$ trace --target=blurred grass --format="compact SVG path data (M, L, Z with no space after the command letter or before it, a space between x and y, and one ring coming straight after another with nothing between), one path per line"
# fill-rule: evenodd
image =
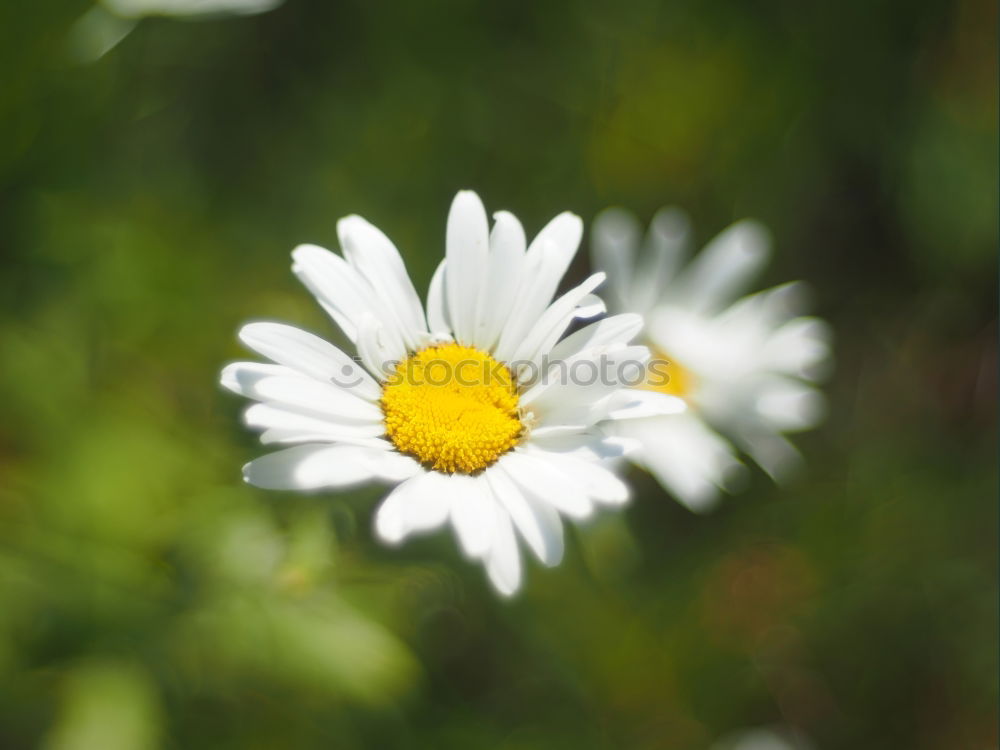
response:
M794 727L819 748L979 748L996 746L996 312L997 174L996 7L983 0L926 3L660 2L505 5L324 3L295 0L261 17L194 22L147 18L112 52L90 65L73 63L66 36L87 2L44 2L0 5L0 248L0 393L0 746L13 748L282 747L701 748L743 727ZM639 474L632 507L576 533L560 569L530 569L526 592L511 604L500 603L444 535L390 551L372 543L369 517L380 491L303 498L253 490L239 482L239 465L262 450L239 425L240 404L215 386L220 364L241 355L233 333L247 318L283 319L334 338L332 327L289 273L288 250L306 240L334 247L336 218L361 212L395 239L422 290L441 253L446 207L461 186L478 189L491 210L510 208L534 231L563 208L589 216L616 202L647 216L668 201L689 209L702 240L744 214L757 216L776 232L776 259L765 282L805 277L838 335L829 424L800 440L810 468L784 492L760 477L712 516L692 517Z

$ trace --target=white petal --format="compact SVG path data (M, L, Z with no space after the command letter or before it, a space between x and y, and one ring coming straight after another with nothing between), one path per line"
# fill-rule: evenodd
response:
M301 377L273 376L260 379L255 385L250 394L253 398L304 413L330 419L337 422L350 424L361 423L380 424L383 419L382 409L370 401L361 399L348 391L319 381Z
M806 430L816 426L825 417L825 399L817 390L803 383L785 378L772 378L759 391L754 404L756 414L767 422L775 431L784 432Z
M632 288L637 260L635 256L640 243L641 228L635 216L621 208L611 208L603 211L595 217L591 227L591 249L594 266L606 272L609 277L609 296L617 309L635 309Z
M359 358L369 372L381 381L385 381L390 374L394 371L397 364L405 359L405 352L400 353L391 342L387 341L388 329L372 315L366 314L360 318L358 325L357 345Z
M375 516L375 528L378 535L382 540L390 544L398 544L408 535L432 530L444 524L448 520L450 505L450 497L442 487L442 482L447 479L435 472L423 472L395 488L381 504Z
M593 504L581 485L571 477L567 477L551 465L533 455L519 451L514 451L505 455L498 462L523 492L547 503L561 512L573 518L582 519L589 517L593 511Z
M589 497L598 502L609 505L621 505L627 501L630 493L627 485L611 472L596 461L588 460L572 454L546 451L534 446L525 446L525 452L547 463L565 476L580 484Z
M498 502L508 514L529 547L543 564L550 566L558 565L563 555L563 533L562 524L556 512L548 504L533 502L521 491L501 466L495 465L484 473Z
M769 332L791 318L800 314L806 306L809 295L804 282L789 282L748 295L738 300L719 314L716 321L720 324L742 327L760 335Z
M577 250L582 233L582 221L577 216L565 211L549 222L530 245L525 256L521 283L516 299L495 350L497 357L503 361L509 361L516 349L550 303L560 282Z
M476 329L476 315L478 299L482 289L489 241L489 229L487 216L480 198L473 191L460 191L454 199L448 217L446 237L447 280L445 291L456 340L467 345L473 345Z
M645 372L645 365L650 353L645 346L619 346L594 347L570 358L550 365L543 380L530 388L520 399L521 406L534 412L541 425L568 424L590 424L604 416L600 410L601 399L617 391Z
M371 468L376 479L388 482L400 482L420 474L424 470L414 458L393 451L387 451L383 449L375 450L367 447L363 447L365 451L363 458Z
M677 208L664 208L657 212L652 221L644 244L642 256L636 267L636 271L631 290L631 297L628 301L630 309L646 311L656 304L664 293L687 254L690 226L686 215Z
M493 540L494 526L494 500L487 484L481 476L476 477L455 474L447 477L443 487L450 499L450 518L456 535L465 554L471 558L482 558L488 551Z
M623 344L632 340L643 328L643 318L637 314L619 314L587 325L559 342L551 351L549 357L550 362L566 359L577 354L586 349L618 343Z
M480 297L477 315L476 346L489 352L495 344L514 304L522 276L522 269L526 243L523 229L519 221L509 212L501 211L494 214L495 222L490 238L490 251L486 275L487 283Z
M529 246L527 252L527 256L537 256L542 259L541 270L545 283L539 287L542 293L543 300L542 307L547 306L578 249L583 232L583 223L580 217L570 212L563 212L555 217L542 229Z
M220 377L220 384L229 390L241 395L254 398L255 389L258 382L266 377L281 376L307 378L303 373L281 365L253 362L236 362L225 366L222 371Z
M241 329L239 337L247 346L273 361L322 381L335 384L348 389L369 400L378 400L381 396L380 388L353 359L333 345L314 335L295 327L274 323L261 322L248 324Z
M512 596L521 585L521 567L520 556L510 517L498 504L494 504L494 538L486 560L487 571L491 582L499 593L505 596Z
M682 413L688 408L684 400L678 397L663 393L627 388L623 388L604 398L594 408L601 418L614 420L643 418Z
M531 440L547 439L556 438L564 436L577 436L592 429L592 425L582 424L557 424L531 428L530 434Z
M594 294L586 294L578 303L574 312L574 319L585 320L590 319L607 312L607 308L603 300L598 296Z
M765 345L762 357L771 369L809 379L816 379L824 374L824 365L829 356L832 333L829 326L823 321L815 318L801 317L787 322L772 335Z
M447 282L446 261L442 260L439 264L430 282L428 293L427 316L430 331L432 335L452 334L453 329L446 299L445 286Z
M401 358L405 353L405 345L399 324L381 300L370 283L349 263L338 255L315 245L299 245L293 252L293 271L313 294L350 339L355 340L358 334L359 320L366 315L373 315L387 328L385 339Z
M403 456L361 446L321 444L297 446L263 456L244 465L244 478L248 483L267 489L312 490L327 488L342 488L377 479L399 481L419 471L419 465Z
M635 458L687 507L695 511L705 511L716 503L720 488L730 487L738 478L743 469L730 444L709 428L691 412L678 415L640 420L631 420L615 423L620 434L640 440L643 448Z
M288 446L309 443L340 443L375 448L385 451L394 450L393 446L383 439L378 437L360 437L353 435L333 435L329 431L310 431L298 429L270 428L264 430L259 437L262 444L270 445Z
M738 436L738 442L751 456L763 470L777 482L785 481L791 473L801 465L802 459L801 455L791 442L780 434L762 429Z
M539 428L532 430L529 436L529 444L549 452L556 452L574 455L593 461L621 458L641 447L640 442L608 430L603 424L600 428L590 427L583 431L562 431Z
M516 349L512 358L514 362L537 362L538 358L548 353L567 329L574 319L576 306L594 289L604 281L605 277L604 273L596 273L578 286L566 293L548 307L523 341Z
M308 435L323 436L329 441L354 441L381 437L384 433L384 424L371 422L337 421L303 413L276 405L265 403L257 403L249 407L244 414L245 423L251 428L264 429L274 429Z
M349 216L340 220L337 225L338 236L346 259L357 268L379 296L381 302L393 315L398 324L405 343L412 350L420 346L422 334L426 333L426 324L422 306L397 249L383 232L359 216Z
M757 222L745 220L733 225L716 237L677 277L672 286L683 298L685 305L696 311L709 311L721 309L743 292L766 262L769 255L769 237L765 228Z

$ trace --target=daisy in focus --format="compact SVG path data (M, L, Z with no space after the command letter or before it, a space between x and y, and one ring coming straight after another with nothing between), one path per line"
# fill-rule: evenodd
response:
M247 425L262 432L261 441L280 449L244 466L245 481L267 489L313 491L349 487L368 482L396 484L375 513L375 534L393 546L414 535L450 525L465 556L482 562L494 587L505 596L516 592L522 580L518 536L545 566L557 565L563 554L562 516L585 520L599 506L619 506L627 500L628 489L601 461L621 455L628 442L601 428L611 422L682 411L685 402L675 396L623 387L618 377L576 377L579 373L647 367L648 349L628 343L643 328L640 315L621 314L593 322L562 338L574 320L602 315L605 305L591 293L605 278L601 272L552 301L558 285L577 250L582 234L581 219L567 212L555 217L528 246L521 224L510 212L496 212L492 228L477 194L463 190L455 198L447 220L445 257L431 280L425 312L395 245L379 230L357 215L339 220L337 228L343 256L310 244L293 250L293 271L357 348L357 359L302 329L276 323L250 323L239 332L242 342L271 363L237 362L223 369L221 381L226 388L257 401L244 414Z
M641 446L629 456L689 508L702 511L716 502L721 490L732 491L746 470L736 453L744 451L773 478L780 481L797 463L800 455L784 434L816 427L824 415L824 398L813 385L828 363L831 336L828 326L818 318L798 316L804 294L800 283L786 284L740 298L769 259L769 238L762 225L746 220L727 228L687 265L689 230L687 218L676 209L663 209L655 216L644 240L637 218L620 209L608 209L594 221L592 244L594 263L610 275L608 298L613 309L635 311L647 319L643 337L653 353L646 388L682 398L690 407L683 413L634 420L614 426L615 434L636 440Z

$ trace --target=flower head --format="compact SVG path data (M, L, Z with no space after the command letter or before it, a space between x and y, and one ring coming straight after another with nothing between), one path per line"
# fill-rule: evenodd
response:
M257 402L246 410L246 424L262 431L262 442L285 447L245 465L244 479L258 487L309 491L376 481L397 485L382 502L375 516L375 532L385 543L398 544L408 536L450 524L466 556L484 562L493 585L503 594L512 594L522 581L518 534L545 565L557 565L564 549L560 515L584 519L599 506L618 506L628 498L627 488L600 460L622 454L625 441L598 427L609 422L683 410L681 398L625 388L617 374L628 363L645 368L649 350L627 344L643 326L639 315L623 314L591 323L563 339L574 320L604 313L603 303L591 294L604 278L599 272L553 301L556 289L577 249L583 229L578 216L561 213L528 245L521 225L511 213L497 212L492 230L480 198L468 191L457 194L447 221L446 254L430 284L426 314L396 248L384 234L359 216L348 216L337 224L343 257L309 244L293 250L293 270L356 347L357 359L304 330L274 323L251 323L240 331L241 340L272 363L238 362L223 369L222 385ZM597 379L573 377L580 365L604 368Z
M633 420L615 427L616 433L637 440L642 446L629 455L685 504L696 510L715 502L721 489L731 488L744 468L737 456L737 448L747 452L772 478L781 479L798 460L798 452L783 434L812 428L824 414L824 397L812 386L828 360L830 332L823 320L797 316L804 294L801 284L786 284L740 298L767 262L770 239L761 224L743 220L724 231L685 266L689 232L687 218L674 208L658 212L643 241L637 219L621 209L609 209L596 218L593 235L594 263L609 273L611 308L635 311L647 318L643 338L653 352L647 387L682 398L690 407L683 413Z

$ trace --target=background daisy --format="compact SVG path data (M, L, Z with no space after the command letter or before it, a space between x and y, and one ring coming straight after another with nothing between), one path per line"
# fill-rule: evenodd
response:
M767 262L770 242L765 229L753 221L738 222L717 237L690 263L688 219L676 209L664 209L655 216L643 242L637 219L621 209L609 209L598 216L593 227L594 262L610 274L609 297L616 309L640 312L646 319L643 337L662 366L662 373L650 372L646 387L682 398L691 407L683 413L642 418L614 428L618 433L637 440L643 447L631 456L687 506L701 510L717 499L719 490L732 487L742 468L736 450L746 451L772 478L784 478L798 459L797 451L783 434L813 428L824 415L824 398L811 384L828 363L830 328L819 319L798 316L804 294L800 284L786 284L741 298Z

